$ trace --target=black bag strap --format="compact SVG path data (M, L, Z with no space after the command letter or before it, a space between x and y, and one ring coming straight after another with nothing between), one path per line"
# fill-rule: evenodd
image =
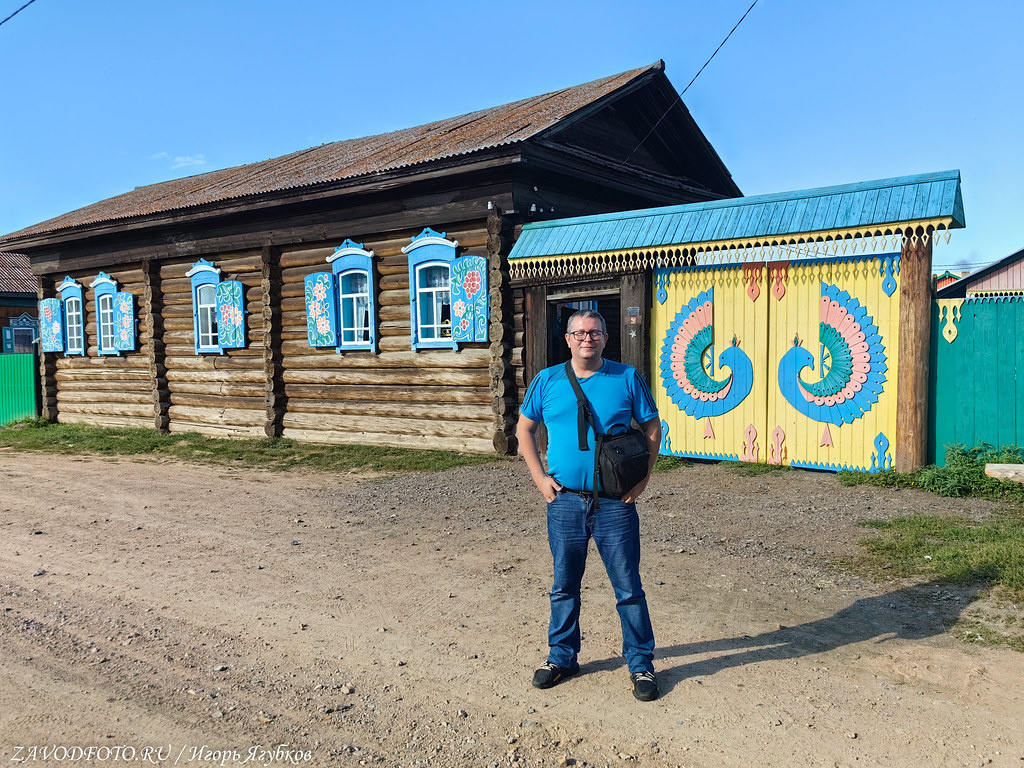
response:
M598 486L599 474L599 457L604 435L598 433L590 409L589 404L574 371L570 360L565 363L566 374L573 388L577 401L578 409L577 422L579 451L590 451L587 439L587 422L594 428L595 438L594 463L594 473L592 485L592 490L595 510L600 510Z

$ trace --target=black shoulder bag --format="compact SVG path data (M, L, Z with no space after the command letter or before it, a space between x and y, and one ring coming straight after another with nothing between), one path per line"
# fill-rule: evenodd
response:
M622 424L612 425L607 433L598 433L586 398L572 367L571 360L565 366L568 378L574 390L578 406L578 430L579 450L589 451L586 423L590 423L594 430L596 438L593 486L594 509L600 509L598 486L598 479L605 494L619 499L647 476L649 468L649 452L647 438L641 430Z

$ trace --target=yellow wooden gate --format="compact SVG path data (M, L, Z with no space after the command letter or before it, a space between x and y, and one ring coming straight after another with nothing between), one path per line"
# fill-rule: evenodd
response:
M655 270L651 345L656 397L663 422L663 454L773 463L833 470L850 469L873 471L891 468L896 419L896 392L899 253L865 257L841 257Z

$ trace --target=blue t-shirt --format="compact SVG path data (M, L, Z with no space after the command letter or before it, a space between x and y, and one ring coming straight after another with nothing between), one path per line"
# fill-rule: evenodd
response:
M579 451L577 419L578 409L575 393L562 364L542 370L529 385L521 411L528 419L546 424L548 437L546 456L549 473L564 486L576 490L593 490L595 430L587 424L589 451ZM633 367L605 359L601 368L589 377L578 379L589 404L596 429L603 434L618 423L629 427L633 419L640 425L657 417L658 413L652 393L640 373Z

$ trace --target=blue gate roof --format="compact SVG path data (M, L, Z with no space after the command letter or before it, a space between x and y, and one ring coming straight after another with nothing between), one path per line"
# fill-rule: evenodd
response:
M761 244L779 238L826 233L837 235L867 236L900 230L901 225L929 223L936 229L963 228L964 216L959 170L946 171L784 193L780 193L525 224L509 259L541 258L547 256L614 252L659 247L744 241Z

